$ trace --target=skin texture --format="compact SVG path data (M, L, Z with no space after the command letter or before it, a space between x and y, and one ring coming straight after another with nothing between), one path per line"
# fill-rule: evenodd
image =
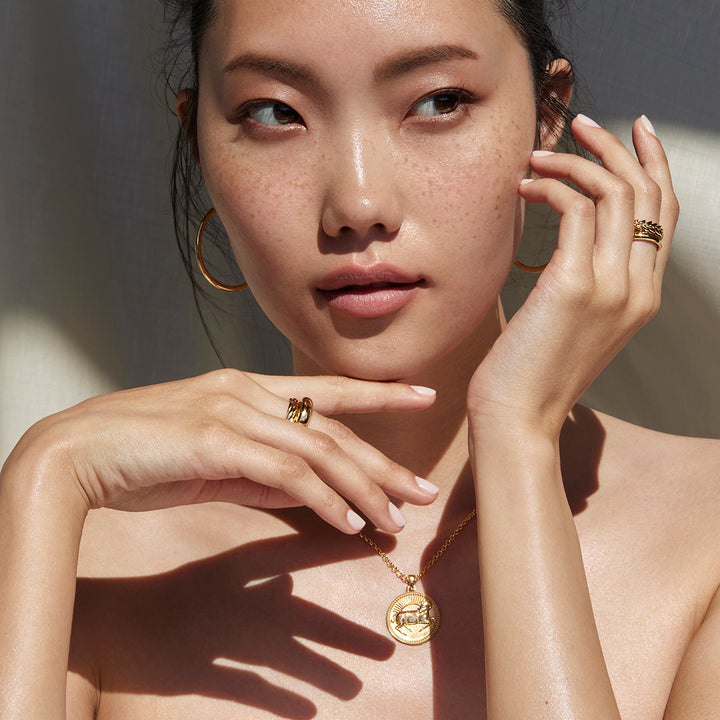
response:
M438 11L413 2L401 4L388 21L389 7L346 5L328 32L324 13L311 3L300 3L292 17L261 4L227 3L222 6L222 21L212 24L202 51L197 148L207 186L252 291L268 315L318 371L383 380L417 375L463 342L492 308L509 269L521 211L516 186L525 175L535 133L534 106L526 54L503 19L482 3L462 3L452 23L455 29L489 25L481 41L468 30L453 33L453 43L480 56L438 63L377 81L375 67L423 48L443 45L447 36ZM331 311L314 291L329 272L351 264L369 267L383 261L424 279L424 292L391 324L386 317L359 323ZM315 69L317 83L283 82L274 74L243 67L226 74L222 69L240 54L263 55L283 34L281 57ZM226 122L247 101L268 96L286 102L303 120L281 128L260 127L252 122ZM479 98L449 117L410 115L414 102L442 87L464 87ZM343 38L367 34L362 53L348 54ZM494 58L504 46L512 48L499 64ZM316 37L325 37L320 64ZM306 32L293 34L291 24L300 22ZM484 268L479 288L477 267ZM387 38L395 38L389 53ZM511 240L499 246L497 237Z
M561 154L534 154L535 106L527 59L516 35L489 3L458 0L443 2L222 0L201 48L197 151L207 187L247 282L267 313L293 343L297 377L283 378L228 371L89 400L32 427L4 465L0 487L0 706L4 718L255 717L617 718L711 717L720 705L717 639L718 443L661 436L574 405L581 392L659 306L662 276L678 211L662 146L644 118L634 123L632 152L596 124L576 117L572 133L601 163ZM356 511L402 571L417 572L474 504L479 516L424 578L422 587L442 606L443 626L430 645L414 648L392 644L383 628L386 606L404 588L357 537ZM562 215L557 250L529 299L506 326L497 297L519 239L524 202L547 203ZM418 285L399 310L358 318L332 302L322 288L333 272L390 265ZM666 228L664 248L631 240L633 217L656 220ZM306 428L284 420L288 396L314 399L316 411ZM180 93L177 110L181 120L188 95ZM547 151L555 133L542 136Z

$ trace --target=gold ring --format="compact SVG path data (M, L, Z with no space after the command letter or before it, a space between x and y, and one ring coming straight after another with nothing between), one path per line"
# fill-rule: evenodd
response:
M656 245L657 250L661 250L664 233L662 226L657 223L651 221L635 219L634 224L633 242L637 240L651 242Z
M308 397L304 397L301 402L295 398L290 398L289 401L286 419L299 424L306 426L311 418L313 410L313 401Z

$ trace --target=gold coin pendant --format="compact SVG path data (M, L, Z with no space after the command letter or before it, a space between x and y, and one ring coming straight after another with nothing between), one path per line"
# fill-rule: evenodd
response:
M401 643L412 645L418 645L429 641L438 630L440 621L439 607L428 595L413 590L404 593L395 598L390 605L387 612L387 627L391 636Z

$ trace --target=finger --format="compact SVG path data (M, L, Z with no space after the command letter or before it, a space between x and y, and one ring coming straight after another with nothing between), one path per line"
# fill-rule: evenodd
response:
M428 505L438 497L439 488L426 480L417 476L406 468L390 459L378 450L355 435L346 425L336 420L323 418L323 431L340 443L349 456L365 469L368 474L385 493L401 500L418 505Z
M644 115L633 124L633 141L640 163L648 174L657 184L661 191L661 206L658 219L654 220L660 223L664 230L663 247L657 255L655 267L654 280L658 295L664 271L668 258L679 214L679 204L674 190L667 156L651 122Z
M263 376L222 370L215 378L212 373L203 378L209 385L202 390L210 399L205 400L208 414L221 419L238 433L288 452L297 452L314 466L321 466L323 442L329 443L334 454L338 445L376 485L395 497L414 504L428 504L437 497L438 488L388 458L371 445L360 439L342 423L324 416L316 409L305 427L286 420L288 402L261 385L267 378ZM313 386L318 390L330 388L331 408L347 404L351 407L389 406L394 408L407 405L407 394L409 389L416 411L435 401L435 391L422 393L400 383L381 383L358 381L345 378L278 378L268 382L275 389L307 380L317 381L301 387L303 393L308 390L316 396ZM360 393L357 400L344 400L341 392L337 392L338 403L332 402L334 387L369 390L378 396L371 404ZM318 439L310 430L326 434L326 439ZM314 441L313 447L308 447L308 441Z
M363 511L373 512L365 506L374 497L387 502L386 494L411 503L421 505L429 504L437 497L438 488L415 475L410 470L391 460L374 447L361 439L342 423L336 420L319 417L316 424L317 429L301 427L284 419L257 416L251 429L246 422L243 432L259 441L265 442L279 449L295 453L302 457L328 482ZM376 487L382 491L382 495L377 494Z
M406 524L399 510L389 500L385 492L395 492L404 499L408 498L411 502L426 504L436 497L422 490L411 472L386 458L378 451L356 438L355 443L363 446L358 461L345 450L350 432L346 431L343 446L327 433L300 426L283 419L275 418L250 408L231 428L240 435L302 460L324 483L352 503L378 527L389 532L397 532ZM289 494L301 499L291 483L281 488Z
M278 397L284 400L286 408L288 397L307 396L312 398L317 411L324 415L334 415L348 413L393 412L403 412L424 410L435 402L436 393L433 389L396 382L377 382L361 380L339 376L318 376L304 377L270 376L245 373L247 377Z
M578 141L587 149L597 156L608 171L630 184L633 192L633 219L661 222L661 208L663 193L661 186L643 165L640 155L636 158L617 137L582 115L574 119L573 130ZM657 246L651 242L636 239L629 246L629 276L635 284L639 283L645 287L652 283L658 258ZM643 133L649 135L646 127L640 128L637 121L634 128L635 139L644 140ZM632 237L633 229L628 226L627 233Z
M389 501L385 493L415 504L428 504L437 497L438 489L391 460L352 433L347 427L314 411L306 427L286 420L287 402L261 386L243 373L221 371L198 378L202 400L194 402L196 409L201 408L209 419L210 437L217 431L230 446L244 437L301 459L325 482L351 501L379 527L390 532L396 532L405 524L402 516ZM216 478L238 475L221 471L214 474ZM302 499L291 487L282 488L294 497ZM198 452L208 453L207 449L199 448ZM368 383L382 387L383 383ZM247 476L262 483L257 477Z
M558 180L545 178L522 181L519 192L527 202L548 205L561 216L558 237L558 246L553 256L553 262L563 267L569 275L583 282L591 282L595 236L595 207L593 202Z
M225 450L225 461L227 468L220 477L208 479L215 480L234 478L242 479L246 478L261 486L277 490L296 499L300 503L310 508L324 520L343 532L353 535L363 528L364 522L350 507L337 491L321 480L306 461L300 457L247 438L234 438L231 447ZM399 528L395 522L384 522L382 528L395 533ZM264 506L264 498L261 493L259 506Z
M597 164L575 155L559 153L553 155L533 156L531 161L532 169L545 177L572 182L595 203L595 229L593 255L595 267L600 271L608 270L621 283L626 282L634 216L634 190L629 182ZM580 207L585 207L579 199ZM586 215L591 210L588 205Z

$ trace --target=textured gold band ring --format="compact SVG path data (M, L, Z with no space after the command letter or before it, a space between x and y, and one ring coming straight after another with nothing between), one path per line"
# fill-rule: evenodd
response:
M652 221L640 220L634 220L634 228L633 241L637 240L651 242L656 245L657 250L661 249L664 233L662 226Z
M292 422L306 426L311 418L313 410L313 401L308 397L304 397L301 402L295 398L290 398L287 411L286 418Z

